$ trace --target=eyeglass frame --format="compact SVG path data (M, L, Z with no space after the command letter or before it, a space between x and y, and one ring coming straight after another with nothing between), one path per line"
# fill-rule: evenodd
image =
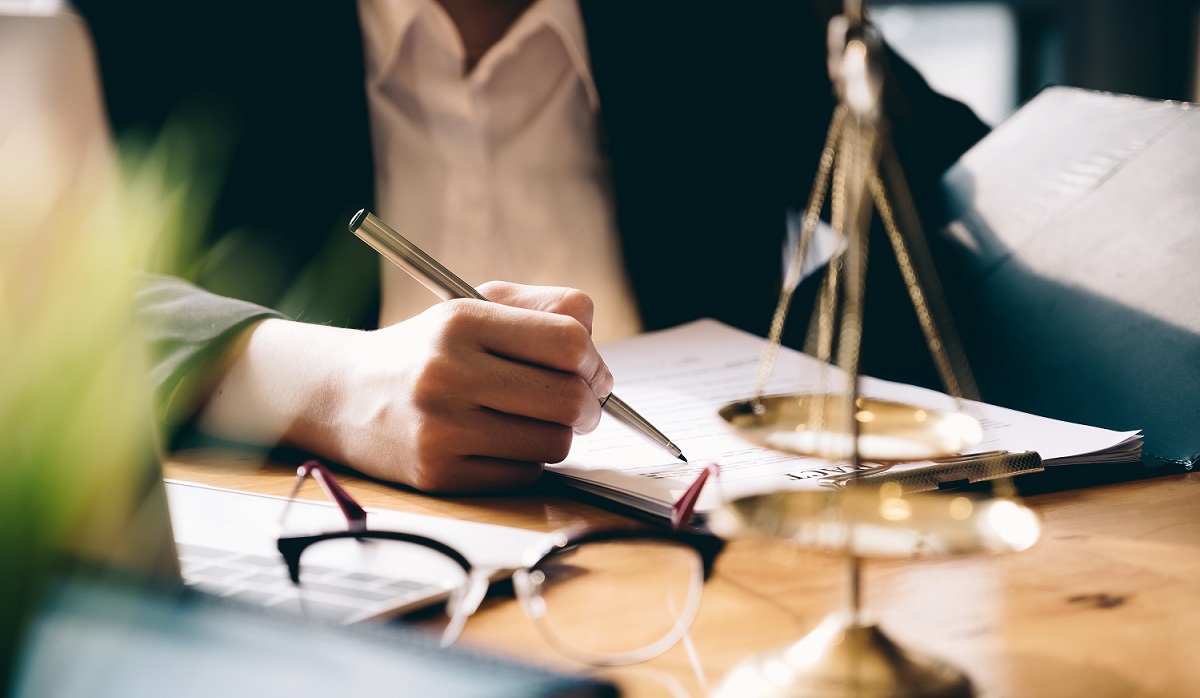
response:
M532 589L531 573L546 560L569 548L588 543L629 540L662 541L684 545L696 551L701 561L701 587L711 578L716 560L726 543L721 539L710 535L686 531L625 527L600 528L570 527L549 533L540 545L530 548L524 556L522 567L512 571L513 590L526 615L533 621L544 638L560 652L574 659L603 667L636 663L658 656L676 644L688 631L698 610L700 593L679 618L671 632L647 647L615 655L604 655L588 652L560 643L539 623L532 594L540 595L540 591ZM281 518L281 525L306 476L311 475L330 499L336 503L347 520L348 531L290 536L281 533L277 539L277 548L283 558L293 585L300 586L300 558L309 547L323 541L349 538L390 540L423 546L442 554L462 568L466 582L464 594L455 601L456 590L452 590L446 608L452 619L441 637L441 646L446 647L454 643L466 622L477 610L491 582L487 575L477 574L484 569L476 567L456 549L438 540L417 534L366 528L367 513L336 480L326 466L312 459L297 467L297 480Z

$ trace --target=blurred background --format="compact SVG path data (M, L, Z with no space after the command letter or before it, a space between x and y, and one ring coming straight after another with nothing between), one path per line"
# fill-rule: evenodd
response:
M1163 99L1200 101L1200 0L1024 0L895 2L884 0L867 0L875 21L890 44L920 70L934 87L971 105L982 119L993 125L1044 87L1056 84Z

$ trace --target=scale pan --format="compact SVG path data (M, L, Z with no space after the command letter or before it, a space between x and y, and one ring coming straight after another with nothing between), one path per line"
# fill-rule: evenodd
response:
M889 483L880 488L854 487L839 491L789 491L746 497L732 501L709 514L709 525L715 534L728 538L764 536L786 539L805 549L877 559L942 557L967 554L1020 552L1032 546L1040 536L1041 524L1033 511L1014 499L928 493L900 495L901 489Z
M767 448L834 461L848 461L852 455L852 440L846 418L846 395L831 393L799 393L769 396L729 403L719 410L719 415L740 437ZM858 397L855 414L859 424L858 453L860 461L880 463L908 462L934 459L958 454L982 440L982 428L977 420L963 413L934 410L878 399Z

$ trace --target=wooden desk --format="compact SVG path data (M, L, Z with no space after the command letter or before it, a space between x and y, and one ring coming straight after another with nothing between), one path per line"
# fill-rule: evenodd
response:
M955 663L992 697L1059 697L1200 696L1200 473L1034 497L1027 502L1044 518L1043 538L1032 550L1017 555L939 561L867 564L866 603L895 639ZM687 642L643 665L600 671L631 696L703 696L737 660L753 652L797 639L841 603L845 576L842 562L797 552L776 541L741 541L731 544L720 559ZM555 495L483 498L433 498L346 476L340 479L364 505L541 530L582 522L601 524L624 521L619 515ZM487 604L468 622L460 643L568 670L594 671L560 656L542 640L515 602L498 599ZM176 455L166 468L167 476L232 488L286 496L294 477L292 470L226 454L191 452ZM318 499L320 491L311 486L302 494Z

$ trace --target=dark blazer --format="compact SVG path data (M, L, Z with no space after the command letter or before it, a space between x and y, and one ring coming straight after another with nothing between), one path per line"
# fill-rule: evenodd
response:
M172 118L198 130L200 158L221 173L210 228L227 236L217 257L195 269L194 278L216 296L173 282L151 282L140 304L159 349L156 376L166 396L182 377L198 369L244 326L271 311L227 302L220 295L239 297L301 319L365 327L374 323L378 259L344 230L353 210L372 204L373 180L360 34L354 0L296 3L273 0L174 3L157 0L79 0L94 34L110 115L117 133L139 128L154 133ZM647 330L666 327L700 317L710 317L764 335L779 290L786 211L803 210L834 102L825 66L824 12L804 3L769 0L742 5L664 0L580 0L602 112L603 146L611 161L618 221L626 263ZM987 130L966 107L935 94L909 66L891 54L888 105L898 150L924 213L936 219L937 177ZM890 341L865 347L863 370L896 379L931 382L928 366L909 359L924 352L897 274L873 254L868 325ZM802 336L808 306L797 306L792 338ZM896 336L918 349L898 354ZM192 308L186 322L171 315L182 306Z

